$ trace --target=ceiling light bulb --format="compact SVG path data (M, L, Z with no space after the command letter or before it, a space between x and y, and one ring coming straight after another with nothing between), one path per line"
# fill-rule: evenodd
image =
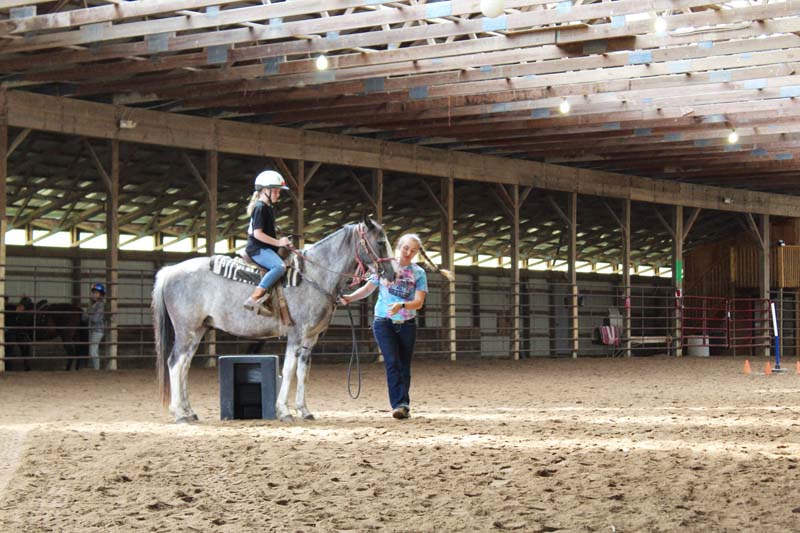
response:
M316 58L315 64L318 71L319 70L325 70L328 68L329 64L328 58L323 54L322 54Z
M570 112L571 108L571 105L566 99L562 100L562 101L559 106L559 110L562 114L566 114Z
M734 144L738 142L739 138L739 136L736 130L732 130L729 134L727 138L728 143L730 144Z
M504 0L481 0L480 5L480 9L482 14L487 17L492 18L499 16L504 13Z
M666 31L667 29L667 21L662 17L660 16L655 18L654 24L654 28L657 33L662 33Z

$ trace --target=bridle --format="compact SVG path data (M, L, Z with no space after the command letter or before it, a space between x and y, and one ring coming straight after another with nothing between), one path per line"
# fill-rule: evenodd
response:
M290 251L307 262L312 264L325 271L334 273L341 278L351 279L353 281L348 285L351 287L368 280L369 264L375 264L377 272L380 276L384 276L386 272L383 264L394 259L390 257L381 257L371 244L367 238L367 230L364 223L359 223L356 228L358 239L354 240L353 252L356 263L355 271L351 273L336 271L326 267L318 262L312 260L302 252L291 246L289 248ZM362 247L369 260L366 262L362 260L360 250ZM310 281L305 274L301 274L305 280Z
M352 287L361 282L366 280L365 274L369 271L368 266L364 264L359 253L359 245L364 249L371 262L375 264L377 272L382 278L386 272L383 264L394 259L390 257L381 257L372 246L366 237L367 232L365 223L359 223L356 229L358 236L358 240L355 244L354 254L357 264L356 269L353 275L353 282L349 285Z

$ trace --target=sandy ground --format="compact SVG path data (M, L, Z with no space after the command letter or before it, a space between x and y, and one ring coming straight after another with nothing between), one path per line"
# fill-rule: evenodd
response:
M422 531L800 531L800 377L794 373L770 376L741 374L742 358L640 358L475 362L415 362L411 419L400 422L389 417L382 366L364 366L362 397L355 401L348 398L345 365L315 365L310 378L309 405L318 417L316 421L220 421L216 369L194 369L190 383L191 399L202 420L194 425L175 425L157 400L153 371L12 373L0 375L0 532L77 531Z

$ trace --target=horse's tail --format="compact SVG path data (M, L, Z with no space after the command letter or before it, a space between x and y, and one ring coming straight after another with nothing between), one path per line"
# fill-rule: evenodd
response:
M152 305L155 345L157 357L156 362L160 397L163 405L168 405L170 396L170 381L168 377L168 360L173 348L175 332L164 299L164 287L170 278L168 267L160 269L157 274L152 296Z

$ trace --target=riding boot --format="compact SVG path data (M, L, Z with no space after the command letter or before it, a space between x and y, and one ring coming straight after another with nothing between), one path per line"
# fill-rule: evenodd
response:
M244 304L244 308L248 310L256 310L261 304L257 301L261 298L266 294L267 290L260 287L256 287L254 291L250 297L246 300Z

